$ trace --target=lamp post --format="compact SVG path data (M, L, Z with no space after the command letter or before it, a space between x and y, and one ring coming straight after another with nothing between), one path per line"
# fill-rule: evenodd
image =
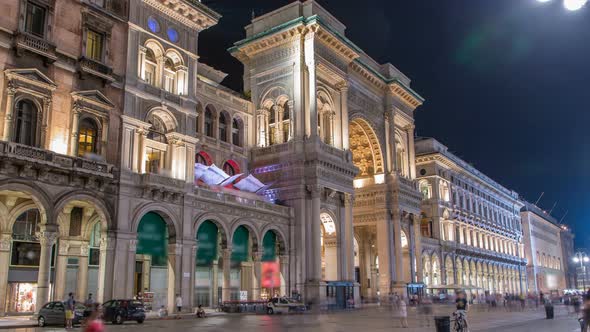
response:
M586 253L581 251L579 251L574 254L573 261L575 264L579 263L582 270L583 276L582 278L583 282L583 291L586 292L586 268L585 264L589 262L590 262L590 259Z

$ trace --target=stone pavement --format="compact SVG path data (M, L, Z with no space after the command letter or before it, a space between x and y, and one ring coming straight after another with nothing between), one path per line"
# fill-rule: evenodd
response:
M408 317L410 328L404 329L400 328L399 320L389 307L377 307L354 311L317 314L281 315L254 315L224 314L203 319L157 320L147 321L141 325L131 322L119 326L107 325L107 331L135 331L140 329L144 332L167 330L188 332L193 331L206 331L211 332L224 331L257 332L289 331L298 332L302 331L309 332L379 332L383 331L426 332L434 332L433 316L452 313L453 306L434 306L434 313L429 316L418 315L415 308L409 308ZM568 315L564 307L556 306L556 317L553 321L544 319L544 311L540 308L536 310L516 311L508 311L501 308L489 312L483 307L475 305L468 315L472 332L490 332L494 331L511 332L576 332L580 330L576 318ZM50 328L41 329L35 328L19 328L9 330L14 332L63 331L63 328Z

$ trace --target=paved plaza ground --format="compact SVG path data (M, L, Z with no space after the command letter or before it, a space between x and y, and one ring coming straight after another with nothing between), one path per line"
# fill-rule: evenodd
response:
M253 315L225 314L202 319L158 320L147 321L141 325L130 322L120 326L107 325L107 331L140 331L144 332L157 331L211 331L268 332L281 331L338 332L401 331L413 332L422 331L430 332L435 330L432 316L428 317L417 314L414 308L410 308L408 317L410 328L404 329L400 328L399 321L393 314L391 308L375 307L355 311L318 314L288 315ZM576 318L568 314L564 306L556 306L556 318L552 320L544 320L544 312L541 308L522 311L511 311L500 308L488 312L485 307L475 306L469 315L472 332L490 332L494 331L513 332L576 332L581 331ZM44 331L63 331L63 328L49 327L45 328L28 328L10 329L5 331L33 332ZM436 306L433 315L440 315L452 312L452 306Z

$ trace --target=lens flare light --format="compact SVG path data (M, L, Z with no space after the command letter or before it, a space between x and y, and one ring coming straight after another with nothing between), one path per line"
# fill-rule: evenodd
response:
M581 9L586 4L588 0L564 0L564 6L567 10L574 11Z

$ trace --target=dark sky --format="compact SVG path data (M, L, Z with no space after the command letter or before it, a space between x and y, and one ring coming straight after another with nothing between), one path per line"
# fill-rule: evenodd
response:
M563 221L574 228L577 246L586 247L589 234L590 200L590 131L590 5L578 12L567 12L561 5L561 0L543 4L533 0L319 0L320 4L347 26L346 36L380 63L390 62L412 79L412 87L427 100L416 112L417 135L435 137L449 147L453 152L508 188L519 192L522 197L533 202L545 191L539 206L548 210L558 201L553 214L559 219L569 210ZM230 74L224 84L241 91L242 69L241 64L227 53L226 49L245 36L243 28L250 20L253 9L257 16L293 2L289 0L202 0L206 4L223 15L218 25L202 33L199 42L201 60Z

